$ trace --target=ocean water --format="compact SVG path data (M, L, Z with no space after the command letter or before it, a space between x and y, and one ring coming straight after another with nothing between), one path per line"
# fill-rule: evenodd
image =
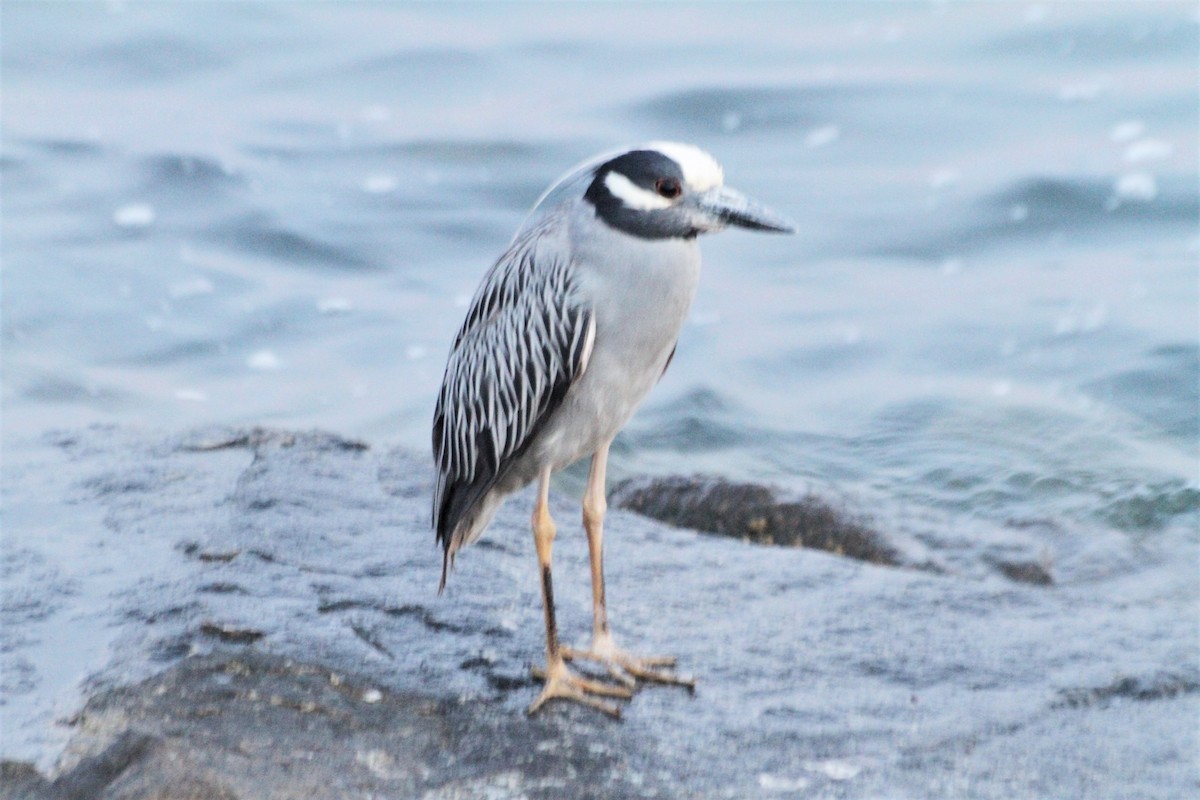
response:
M724 163L727 182L800 222L793 238L729 232L703 240L703 283L669 372L616 444L612 475L703 472L836 492L888 519L931 514L950 523L1084 532L1046 547L1084 547L1088 533L1136 541L1152 559L1196 542L1200 508L1200 201L1198 183L1200 18L1194 3L917 3L497 5L338 3L54 3L5 1L0 49L3 445L11 457L46 432L108 422L175 432L213 423L325 429L425 452L445 355L475 285L544 188L577 161L621 145L659 138L696 142ZM37 525L10 515L4 536L10 552L36 546ZM10 569L8 594L35 573ZM561 478L563 492L579 487L578 470Z

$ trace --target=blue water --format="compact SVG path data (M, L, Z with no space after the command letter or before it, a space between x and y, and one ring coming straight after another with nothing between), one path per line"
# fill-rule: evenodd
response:
M210 422L320 428L423 450L446 352L476 283L544 188L575 162L623 144L663 138L698 143L722 160L729 183L800 222L794 238L727 233L704 240L705 276L671 370L617 443L612 474L700 471L834 491L892 514L1082 531L1133 538L1151 548L1195 541L1200 509L1200 306L1198 16L1195 3L911 3L552 5L4 2L2 36L3 444L12 453L47 431L104 421L174 432ZM4 536L21 548L36 533L16 525Z

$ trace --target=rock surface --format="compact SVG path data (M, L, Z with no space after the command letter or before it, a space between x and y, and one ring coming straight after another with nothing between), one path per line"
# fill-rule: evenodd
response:
M731 482L720 478L700 476L668 476L625 480L612 489L612 504L678 527L737 538L747 543L812 548L875 564L945 572L954 568L940 562L930 549L896 531L887 531L868 516L850 509L844 501L832 501L811 490L797 499L780 499L777 492L763 485ZM1013 581L1045 586L1054 584L1050 563L1038 555L1034 544L1010 533L989 547L982 541L966 559L978 561L974 566L992 569ZM940 545L936 531L927 531L923 538Z
M321 433L216 430L177 436L95 427L35 441L6 453L5 576L25 587L22 597L5 596L5 674L26 676L6 689L6 714L21 712L6 738L39 741L38 697L71 693L51 678L74 643L44 644L73 626L106 636L88 679L68 721L69 746L47 770L8 760L0 797L97 798L454 797L833 797L1021 796L1180 797L1200 791L1196 601L1194 532L1174 533L1156 542L1118 540L1087 532L1054 531L1063 549L1052 586L1015 582L992 568L971 570L1012 544L1002 531L972 547L964 533L906 531L943 570L895 568L799 548L764 547L669 527L621 510L611 511L607 532L609 598L617 639L634 651L674 653L699 681L697 694L657 687L638 692L619 723L583 708L555 704L533 719L523 713L536 691L528 669L542 657L541 611L524 493L505 506L483 541L462 553L444 596L436 596L440 555L428 530L429 467L425 459ZM560 532L555 557L560 626L567 641L585 641L591 617L586 548L573 502L558 496L553 505ZM70 566L67 537L94 544L95 576Z
M609 796L670 796L652 775L642 775L636 743L619 726L593 740L585 725L542 717L486 713L477 699L438 696L434 693L379 690L372 680L250 650L194 656L152 679L95 697L74 723L79 731L76 746L96 750L51 783L28 787L14 795L64 800L174 798L205 800L329 797L448 798L490 796L559 796L572 784L590 786Z
M859 518L812 493L794 501L780 501L769 488L754 484L734 483L718 478L691 478L677 476L657 479L624 481L612 490L612 503L675 526L730 536L758 544L804 547L822 550L876 564L897 566L903 563L898 548L889 544L883 534L873 528L868 520Z

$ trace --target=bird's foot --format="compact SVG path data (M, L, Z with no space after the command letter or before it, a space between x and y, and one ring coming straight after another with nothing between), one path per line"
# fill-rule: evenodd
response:
M626 699L632 696L632 687L610 684L581 677L573 673L561 659L548 663L546 669L533 668L533 675L546 683L539 697L530 706L527 713L533 715L549 700L557 698L574 701L603 712L615 718L621 718L621 708L615 704L599 699L596 695Z
M676 658L668 656L635 656L624 651L616 646L610 634L595 636L591 650L579 650L563 647L563 657L568 660L587 660L602 664L614 678L630 689L634 689L639 681L681 686L694 693L696 683L694 677L676 674L672 668L677 662Z

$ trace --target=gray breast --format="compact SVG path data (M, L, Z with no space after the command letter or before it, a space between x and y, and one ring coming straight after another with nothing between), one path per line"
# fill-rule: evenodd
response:
M583 203L572 216L572 270L579 302L592 310L597 328L593 347L585 372L544 430L531 454L542 464L551 463L556 469L588 455L620 430L664 372L695 294L701 264L695 239L640 239L600 225L581 225L580 215L594 213Z

